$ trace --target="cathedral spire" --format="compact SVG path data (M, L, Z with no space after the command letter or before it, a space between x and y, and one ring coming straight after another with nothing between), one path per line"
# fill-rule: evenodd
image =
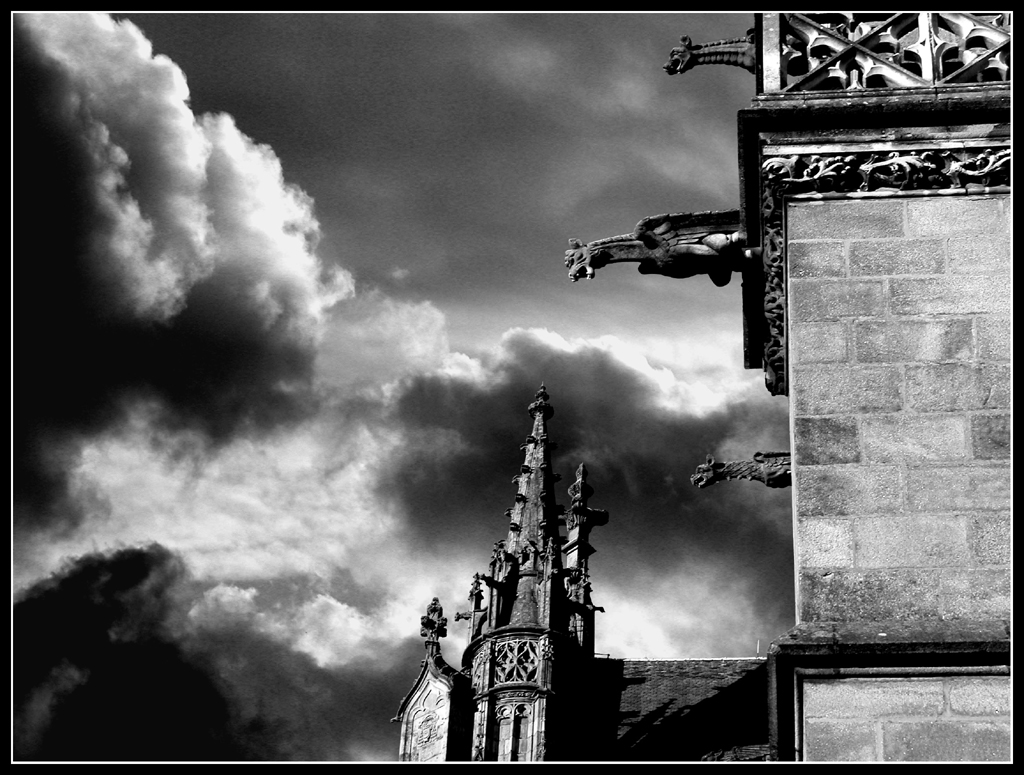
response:
M549 732L566 733L570 723L552 714L550 703L558 692L572 693L579 671L593 656L593 607L586 558L594 551L586 541L591 527L607 522L607 513L588 508L587 500L594 490L586 483L586 469L581 466L570 494L574 497L568 541L560 529L567 524L565 509L555 502L555 483L561 478L552 471L552 451L557 447L548 437L547 423L555 413L543 383L526 409L533 420L530 433L521 445L523 460L513 480L516 487L513 506L506 511L508 530L505 538L494 544L487 574L477 574L469 593L471 610L455 617L470 621L471 639L463 659L464 671L470 674L475 705L472 759L499 761L541 761L570 755L549 745ZM563 566L563 555L568 547L569 568Z
M543 383L535 395L535 399L528 407L528 412L533 419L532 431L520 448L524 453L524 461L513 481L517 486L515 504L511 510L509 532L506 541L506 550L513 554L542 551L548 540L558 540L556 505L554 499L553 484L561 478L551 471L551 453L557 446L548 439L546 422L555 414Z

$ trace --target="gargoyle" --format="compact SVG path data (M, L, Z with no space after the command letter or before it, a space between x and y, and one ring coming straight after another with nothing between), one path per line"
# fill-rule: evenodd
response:
M672 75L684 73L698 65L711 64L723 64L737 66L754 73L756 64L755 29L750 29L745 37L732 38L703 44L693 44L689 36L681 36L680 41L681 45L670 50L670 59L663 67L667 74Z
M594 241L586 244L576 239L569 240L570 248L565 254L565 265L570 269L569 278L574 282L584 277L593 279L595 270L613 263L632 262L639 264L638 271L642 274L658 274L675 278L685 278L707 273L715 285L723 286L729 283L733 271L741 271L746 260L751 257L753 251L745 250L746 234L740 230L738 211L715 211L711 212L666 214L646 218L639 222L633 233Z
M712 456L708 454L706 463L697 466L695 474L691 476L691 483L698 488L705 488L717 482L732 479L743 479L763 482L767 487L778 488L791 486L791 477L792 457L790 452L757 452L751 461L738 461L722 463L716 462Z

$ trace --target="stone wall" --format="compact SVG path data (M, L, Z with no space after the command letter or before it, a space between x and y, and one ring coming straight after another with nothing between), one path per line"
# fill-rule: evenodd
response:
M804 680L803 685L804 708L803 747L805 761L1003 761L1008 759L1011 748L1010 699L1010 681L1008 677L947 676L931 678L874 678L834 680Z
M794 458L794 500L799 622L901 619L1010 618L1010 488L1009 454L1011 285L1009 232L1011 202L1008 196L961 196L789 199L786 214L791 415Z

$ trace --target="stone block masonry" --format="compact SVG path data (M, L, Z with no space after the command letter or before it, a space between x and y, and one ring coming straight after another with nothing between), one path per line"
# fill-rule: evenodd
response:
M804 680L803 685L803 736L805 761L1009 761L1011 757L1010 678L999 676L937 676L897 678L855 678L836 680Z
M1011 311L1009 196L963 195L786 200L788 332L798 579L798 615L801 622L889 619L1009 618L1010 396ZM935 718L904 713L882 718L822 716L808 721L807 745L837 759L868 750L879 760L915 758L911 740L944 735L968 751L975 741L1001 735L990 718L951 720L939 729ZM938 679L939 705L955 716L946 684ZM839 747L829 755L822 746Z

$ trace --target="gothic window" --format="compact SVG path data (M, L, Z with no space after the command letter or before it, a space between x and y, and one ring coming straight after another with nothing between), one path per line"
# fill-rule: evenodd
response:
M529 744L530 734L530 708L524 704L511 705L506 704L499 707L496 712L496 716L498 724L498 761L528 761L532 758Z
M499 761L510 761L512 742L512 708L506 705L498 708L496 714L498 725L497 745Z
M513 713L512 724L510 761L522 761L530 759L528 742L529 732L529 713L526 705L517 705Z

